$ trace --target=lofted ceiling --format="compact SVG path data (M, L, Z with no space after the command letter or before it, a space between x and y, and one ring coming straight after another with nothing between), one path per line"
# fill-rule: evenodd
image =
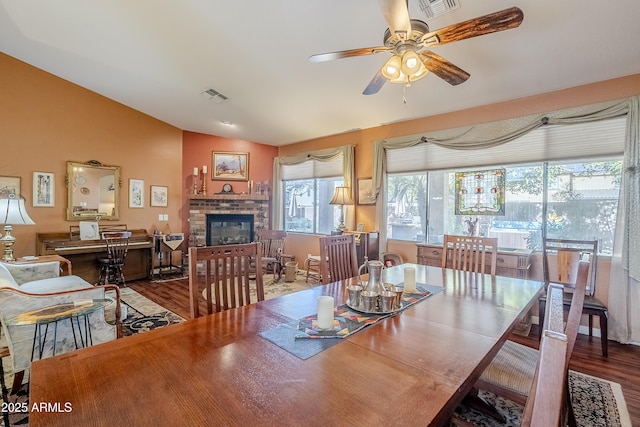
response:
M640 73L640 0L545 0L534 1L458 0L460 8L429 20L414 0L408 0L411 18L425 20L432 30L517 5L524 13L524 20L519 28L430 48L472 75L467 82L453 87L431 73L406 89L400 84L386 83L378 94L366 96L361 93L390 55L385 53L312 64L308 59L312 54L382 45L386 25L379 3L371 0L249 0L240 2L215 0L60 0L56 1L0 0L0 51L181 129L279 146L315 138L508 100L628 75ZM212 88L228 99L203 93Z

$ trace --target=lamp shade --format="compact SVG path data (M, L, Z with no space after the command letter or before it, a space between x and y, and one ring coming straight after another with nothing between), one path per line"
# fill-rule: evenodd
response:
M0 199L0 224L13 225L33 225L36 223L28 216L25 206L25 200L21 197Z
M354 203L350 195L350 187L336 187L333 197L329 203L333 205L353 205Z

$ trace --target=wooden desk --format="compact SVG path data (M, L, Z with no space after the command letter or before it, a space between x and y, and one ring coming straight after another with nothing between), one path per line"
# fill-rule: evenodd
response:
M29 402L69 402L73 411L65 413L31 412L31 426L82 425L323 425L371 426L376 425L443 425L498 350L519 318L527 312L542 288L541 282L505 277L486 278L486 283L466 283L464 275L434 267L416 265L418 283L445 284L445 289L397 315L388 318L305 360L300 359L261 337L259 333L316 312L317 296L325 294L333 295L339 305L347 299L344 283L332 283L232 310L204 317L32 363ZM402 266L386 269L388 283L402 282Z

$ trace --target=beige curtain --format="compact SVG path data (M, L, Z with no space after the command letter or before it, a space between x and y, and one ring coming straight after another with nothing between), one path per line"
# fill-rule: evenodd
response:
M386 206L387 202L384 198L386 193L383 188L386 172L386 151L414 146L420 144L433 144L450 149L461 150L471 150L494 147L516 139L533 130L548 124L572 124L614 118L628 113L630 100L626 99L621 101L615 101L584 106L541 114L536 114L500 121L464 127L433 132L427 134L400 137L392 139L375 141L374 146L373 171L373 188L376 195L376 226L380 233L380 243L382 248L386 248Z
M640 97L636 96L630 99L626 130L625 151L623 165L623 178L616 227L616 233L611 266L608 307L609 311L609 337L622 343L640 344L640 310L638 310L640 302L640 224L638 220L640 216Z

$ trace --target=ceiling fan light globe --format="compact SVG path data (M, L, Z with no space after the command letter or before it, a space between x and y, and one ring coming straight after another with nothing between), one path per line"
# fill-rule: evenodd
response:
M402 64L401 63L401 59L398 55L393 55L384 65L382 69L382 73L384 77L391 81L400 77Z
M409 76L419 71L421 66L423 65L422 62L415 51L409 50L403 54L402 59L402 72Z
M412 81L416 81L426 76L429 72L422 62L421 65L417 72L415 72L412 74L408 76L408 80Z

